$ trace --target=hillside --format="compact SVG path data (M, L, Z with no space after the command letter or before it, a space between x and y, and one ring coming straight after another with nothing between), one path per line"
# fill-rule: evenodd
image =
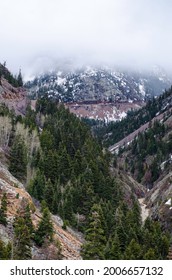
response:
M53 97L64 102L82 102L91 100L92 101L130 101L144 101L146 97L150 96L159 95L164 90L170 86L170 80L163 69L157 67L148 73L141 71L136 71L120 69L116 67L108 67L84 66L81 68L72 66L66 67L59 64L56 70L37 76L33 81L29 81L25 84L29 90L30 95L40 97L46 93L49 97Z
M0 239L6 243L14 238L14 234L13 223L18 212L19 211L23 211L25 203L29 203L31 209L31 217L34 225L38 224L42 215L40 211L40 207L36 207L34 201L25 189L23 184L22 184L14 177L10 174L6 167L0 164L0 201L2 198L2 194L6 192L8 201L7 212L7 220L8 224L7 227L0 224ZM81 245L82 237L79 238L74 232L64 231L61 226L62 222L60 218L52 216L53 223L54 229L54 239L59 241L61 246L60 258L67 259L80 259L80 249ZM33 259L51 259L58 258L58 248L52 243L47 246L47 248L39 248L33 244L32 249ZM2 158L2 151L1 156Z
M5 259L11 258L16 259L81 259L166 259L168 254L170 239L167 231L162 228L159 222L148 219L143 223L141 209L138 199L143 198L145 194L146 188L140 184L128 173L118 165L114 156L101 146L93 136L88 126L57 101L45 97L37 100L34 111L28 104L24 114L17 115L2 103L0 107L1 119L0 123L1 171L1 191L0 218L1 236L0 245L2 249L0 258ZM133 247L138 249L133 252Z
M80 117L85 117L91 119L97 119L107 122L120 120L126 116L127 111L141 108L146 100L162 93L164 89L169 88L171 83L165 71L158 67L154 68L148 73L141 71L136 71L120 69L117 67L101 67L91 66L75 67L71 65L67 67L62 64L57 66L57 69L37 76L33 80L26 83L30 98L33 99L47 95L47 97L64 102L71 112Z
M171 89L156 101L160 108L153 107L154 113L151 111L147 111L148 115L156 116L133 132L109 148L110 151L115 153L115 161L119 168L126 172L136 180L146 187L148 191L145 196L145 202L150 215L156 220L160 221L164 228L168 230L171 234L172 223L171 222L171 212L172 206L171 202L172 192L171 177L172 175L171 170L172 145L171 141L172 137L172 91ZM133 124L136 118L133 115ZM130 117L130 124L132 127L132 122ZM143 107L142 112L145 111Z
M26 94L27 96L26 88L25 90L22 86L22 81L18 80L18 78L13 77L13 76L6 67L1 64L0 65L0 103L6 104L10 110L14 110L14 112L18 115L22 114L22 116L25 112L27 104L27 99Z
M172 104L172 90L171 88L163 93L163 94L156 98L149 100L146 105L136 111L133 110L128 112L126 117L120 121L114 122L110 122L109 124L101 123L99 124L98 122L92 125L94 133L97 135L98 139L102 141L104 146L109 147L110 150L115 150L116 147L123 145L123 143L127 144L129 142L141 131L144 131L148 127L150 122L157 120L161 120L163 118L163 114L167 113L171 110Z

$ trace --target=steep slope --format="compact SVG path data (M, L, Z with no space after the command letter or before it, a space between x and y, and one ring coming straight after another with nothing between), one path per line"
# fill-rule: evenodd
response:
M172 195L172 150L172 141L171 143L172 135L172 88L163 96L159 100L157 99L159 105L156 109L156 106L152 107L154 114L150 111L146 112L150 115L157 115L149 120L150 121L141 126L136 130L109 148L110 151L115 153L115 161L118 167L129 174L136 180L146 187L147 191L145 193L145 199L141 198L140 203L143 210L143 214L149 215L153 219L161 222L164 229L169 231L170 235L172 234L172 223L171 219L172 203L171 199ZM130 118L130 124L132 127L132 122Z
M34 112L29 106L24 117L17 116L4 105L0 106L1 117L0 128L0 143L2 150L1 160L2 164L1 173L2 178L1 182L2 186L0 212L0 220L3 238L7 241L9 237L14 245L14 258L22 258L27 259L31 258L38 259L57 259L61 258L76 259L82 258L87 259L147 259L150 255L150 249L156 259L166 259L168 251L169 239L165 232L161 229L159 224L149 221L142 225L139 204L137 198L143 198L146 189L136 181L120 167L116 166L115 160L107 150L102 148L93 137L88 127L78 118L67 110L63 105L44 97L37 101ZM139 253L129 253L133 243L140 248ZM17 179L9 179L10 174L3 165L7 166L13 176L18 179L17 184L13 183ZM14 227L11 226L14 219L14 212L18 215L14 222ZM3 250L5 254L9 250L9 246ZM151 234L147 235L149 226ZM62 247L62 252L60 252L60 243ZM24 185L19 185L20 180ZM19 234L23 227L22 234ZM153 249L156 243L156 250ZM32 212L28 208L29 204ZM116 251L113 246L117 246ZM8 258L4 254L3 258ZM32 253L30 250L32 244Z
M155 219L160 220L163 225L164 228L169 230L172 235L172 223L171 219L172 209L172 200L171 202L172 194L172 172L169 172L167 175L163 176L158 180L153 188L147 194L145 200L145 202L150 210L150 212L151 216Z
M64 102L82 102L90 100L95 101L143 101L148 96L160 95L164 89L170 87L170 81L164 71L157 67L154 71L148 73L118 69L114 67L111 68L107 67L100 67L86 66L82 68L64 69L62 65L56 70L37 77L33 81L29 81L26 85L30 90L30 95L35 96L39 96L47 93L49 97L53 97L59 99Z
M148 101L146 105L136 111L128 111L127 116L120 121L116 122L112 122L108 124L98 124L93 125L94 132L97 136L103 143L107 147L113 146L109 149L114 150L117 145L120 146L125 142L126 145L129 142L137 135L139 131L144 131L152 121L159 120L163 117L163 114L170 113L172 106L172 88L168 89L163 94L158 97Z
M0 103L2 103L6 104L9 108L10 109L14 110L17 115L24 114L26 109L27 103L27 94L26 90L22 87L19 81L15 78L14 78L7 68L1 64L0 65Z
M0 202L4 191L7 195L8 204L7 209L7 219L8 223L7 227L0 224L0 239L6 243L12 240L14 235L13 228L13 223L18 210L22 211L25 200L29 203L32 210L32 215L31 215L33 223L37 225L42 215L39 208L36 207L31 197L27 192L22 184L14 177L10 173L5 166L0 163ZM70 233L69 231L63 230L59 224L58 219L52 216L53 223L54 229L54 239L59 241L62 247L61 255L63 259L80 259L80 253L81 241L83 242L82 236L79 238L74 232ZM57 250L52 243L47 249L47 250L37 247L33 244L32 251L33 249L33 259L55 259L54 251Z

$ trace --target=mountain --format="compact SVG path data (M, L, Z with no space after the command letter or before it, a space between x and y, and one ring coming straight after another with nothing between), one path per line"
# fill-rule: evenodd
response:
M7 194L8 207L7 208L7 226L5 226L0 223L0 239L6 244L14 239L14 229L13 225L16 217L18 215L18 211L24 212L25 203L29 203L31 210L31 216L34 226L38 224L42 216L40 209L40 207L36 206L33 200L26 190L23 184L18 180L7 170L6 166L0 163L0 201L2 198L3 192ZM82 237L77 236L74 231L68 232L62 229L62 220L58 217L52 216L53 225L54 229L54 240L60 242L60 247L58 248L55 243L48 244L48 246L43 248L38 247L33 244L32 247L32 259L55 259L59 258L68 259L80 259L80 255L79 253L81 245ZM2 150L0 153L1 159L2 159L3 154Z
M106 147L109 147L109 150L112 151L129 142L133 140L135 136L137 136L139 132L143 131L148 127L150 122L156 120L161 120L166 112L168 112L172 105L171 89L167 90L160 96L148 101L145 106L137 110L128 111L126 117L120 121L114 122L107 124L96 122L91 122L87 120L87 123L91 125L94 132L97 136L103 143Z
M110 124L106 133L108 134L104 137L105 141L109 138L114 141L114 145L110 146L109 150L114 153L115 163L119 169L128 174L137 181L147 188L147 191L145 197L145 202L149 211L149 215L153 217L153 219L160 221L164 228L168 230L172 235L172 226L171 219L172 203L171 199L172 195L172 165L171 167L172 159L172 88L171 88L156 99L149 101L147 105L132 115L128 115L125 120L118 123ZM111 143L111 141L107 141L107 143ZM132 133L129 132L133 129Z
M43 74L37 77L32 81L26 82L26 87L29 89L30 95L39 97L46 93L49 97L53 97L65 102L73 102L96 101L145 101L145 98L161 94L164 89L169 87L171 82L164 70L157 67L154 67L150 73L147 73L139 71L129 71L106 67L103 68L88 66L78 69L63 70L63 65L58 70Z
M46 97L37 100L34 111L28 102L24 113L18 115L4 104L0 104L0 164L0 259L92 259L167 259L169 250L170 238L168 227L163 228L156 217L149 218L149 211L145 211L143 201L147 187L137 182L138 178L129 169L125 170L127 163L122 164L122 159L115 157L94 138L91 131L87 125L73 114L60 102Z
M140 108L144 105L145 100L153 96L161 94L165 88L169 88L171 82L164 70L159 67L155 67L148 73L141 71L124 70L113 67L99 67L87 66L79 68L63 67L63 65L59 65L57 70L40 75L33 80L26 83L26 86L29 91L30 98L34 98L46 95L50 98L54 98L62 102L66 103L70 111L81 117L85 117L93 119L105 120L106 122L119 120L126 116L127 111Z
M14 110L17 115L24 114L27 104L27 94L26 89L22 87L22 80L20 80L20 76L19 74L18 78L14 77L10 72L4 65L0 64L0 103L6 104L10 110L11 109Z

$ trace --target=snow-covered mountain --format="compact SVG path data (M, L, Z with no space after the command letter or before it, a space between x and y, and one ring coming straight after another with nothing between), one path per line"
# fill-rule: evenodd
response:
M26 83L26 85L29 90L29 94L34 98L46 94L50 97L54 97L65 103L67 102L104 101L112 102L117 101L124 102L143 101L152 96L161 94L163 90L169 88L172 82L167 76L164 70L156 66L150 72L122 70L112 67L98 67L86 66L79 68L68 69L61 66L56 70L45 73L38 76L33 80Z

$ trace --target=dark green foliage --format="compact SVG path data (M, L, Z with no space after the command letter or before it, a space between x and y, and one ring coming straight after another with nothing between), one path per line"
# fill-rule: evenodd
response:
M17 77L17 82L19 87L22 87L23 85L23 80L21 72L21 68L19 71L19 73Z
M38 169L36 175L34 179L30 181L30 183L28 187L28 190L31 195L40 201L44 198L45 182L45 178L42 172Z
M32 257L31 249L32 245L32 241L34 230L34 228L31 217L31 213L30 206L27 201L23 200L22 201L22 208L18 211L18 215L16 217L13 225L14 229L14 235L13 250L13 254L12 258L15 259L20 260L31 259Z
M30 229L26 223L25 219L23 217L19 216L17 217L16 218L14 224L14 235L13 254L13 259L18 260L25 260L30 259L32 258L31 249L31 236Z
M142 236L143 252L144 257L147 258L151 255L152 258L154 256L155 259L166 259L168 252L170 243L169 236L165 233L163 233L159 222L153 222L148 217L143 228Z
M10 114L10 112L7 106L3 103L1 103L0 106L0 116L9 116Z
M11 255L12 251L11 243L5 244L0 238L0 260L9 260L11 259Z
M105 259L110 260L121 260L122 258L121 248L119 238L116 232L115 233L113 236L110 236L108 241L106 245L105 252L104 250L105 254Z
M142 255L142 252L140 244L134 239L133 238L127 247L125 251L125 255L124 253L125 259L132 260L140 260Z
M25 221L26 225L28 228L29 232L31 236L32 237L34 230L34 228L31 217L31 212L29 204L27 204L24 210L24 214L23 217Z
M122 189L116 178L112 178L109 171L109 165L112 159L111 155L106 152L102 152L102 148L92 136L88 128L84 124L61 105L58 105L47 99L40 99L37 104L37 114L44 114L45 121L40 135L41 149L34 165L38 170L29 187L30 194L41 201L44 200L47 206L53 214L59 214L64 221L64 229L68 225L72 226L84 232L86 236L86 242L83 246L82 255L84 259L125 259L130 258L143 259L154 255L149 250L152 245L145 247L145 243L144 238L146 230L141 223L140 209L134 197L130 199L132 202L132 207L128 208L123 200ZM42 246L46 239L51 239L53 233L51 223L43 221L51 217L42 219L39 225L34 238L37 245ZM144 166L143 157L146 149L145 142L147 135L140 135L139 146L135 140L133 151L134 155L139 154L139 171L143 173L137 174L141 181L144 175ZM157 130L160 136L164 134L164 127L156 124L153 134ZM156 258L165 258L165 253L160 255L154 247L154 254ZM149 149L154 152L158 146L150 143ZM131 168L129 159L126 163L126 168ZM49 226L50 228L50 234L46 233ZM137 169L133 160L133 169ZM149 182L149 173L147 176L147 182ZM47 211L46 205L42 210ZM132 245L135 247L132 253ZM162 236L162 231L158 233Z
M86 242L83 246L82 251L82 255L84 259L97 260L104 259L105 257L105 252L106 240L104 232L104 225L102 209L101 209L100 205L96 204L95 203L91 209L88 228L86 232Z
M54 189L50 179L48 179L48 180L45 184L44 195L44 199L46 203L46 205L48 205L51 212L53 212L53 208L54 204L53 206L54 194Z
M43 98L37 102L37 113L45 114L45 120L42 132L40 136L41 150L38 161L34 162L34 166L39 168L41 175L37 174L28 187L30 193L36 198L40 200L44 199L52 213L61 215L63 219L68 220L73 227L76 223L75 217L77 213L86 215L85 226L88 222L88 216L91 208L95 202L99 202L100 199L114 201L118 201L119 197L118 195L119 189L115 180L110 177L108 165L110 160L108 156L102 152L101 148L98 144L92 137L90 132L86 126L75 116L65 109L63 105L58 105L47 99ZM45 179L43 183L43 175Z
M166 110L167 106L165 106L165 101L171 100L172 90L172 88L168 89L170 90L164 92L162 95L157 98L153 98L153 99L148 101L146 105L142 108L136 111L131 110L127 113L127 117L123 119L120 121L115 122L111 122L108 124L96 123L90 124L94 126L91 128L93 129L94 133L98 138L101 142L103 139L103 144L107 147L116 143L137 129L142 125L150 121L158 114L162 113ZM172 106L171 105L169 101L168 106ZM91 122L86 122L89 123Z
M25 207L25 213L20 217L16 218L15 233L15 258L25 258L22 254L22 248L27 248L25 257L30 259L30 245L33 239L38 246L51 242L53 237L53 228L51 220L50 211L54 214L59 214L64 221L64 229L68 225L78 229L85 233L86 242L83 246L82 254L84 259L102 259L153 258L166 259L169 243L168 238L156 224L156 231L153 225L150 229L152 222L147 223L142 227L140 214L140 210L135 197L130 198L130 207L126 207L126 201L123 201L122 187L121 179L116 178L112 178L109 166L113 160L111 155L104 150L92 136L87 126L82 123L79 119L68 111L64 107L45 98L38 101L37 106L37 110L34 114L30 108L27 109L26 118L21 121L32 130L38 123L41 127L40 132L40 147L39 151L33 151L31 163L34 176L28 186L28 190L30 194L42 203L42 217L35 232L31 221L29 205ZM129 158L125 162L125 168L129 170L130 165L138 177L142 180L143 176L148 184L152 183L152 173L156 178L159 158L163 158L164 153L160 144L155 142L153 135L157 132L157 141L163 137L165 129L162 125L154 124L157 127L151 126L152 132L148 131L145 135L140 134L138 140L133 141L133 161L131 165ZM14 122L14 135L11 139L10 168L11 172L19 178L24 179L26 175L27 154L25 145L21 137L15 135L15 124L16 120L13 116ZM149 150L154 161L153 167L145 165L144 158L146 149ZM26 236L26 241L20 231L21 228ZM150 138L149 145L146 144L146 138ZM114 165L118 166L118 160L116 157ZM158 157L154 154L159 150ZM17 254L17 245L20 247ZM155 232L158 231L159 239ZM145 175L145 169L147 172L147 178ZM168 144L169 150L172 145ZM40 122L42 118L45 122ZM139 169L140 175L136 170ZM134 249L132 252L132 245Z
M53 226L51 220L49 209L46 206L43 210L42 217L40 221L37 229L35 233L34 238L35 241L38 246L42 246L45 241L45 240L52 241L53 237Z
M7 197L6 193L4 193L1 200L0 216L0 224L2 224L6 226L7 224Z
M29 103L28 106L27 105L25 116L22 121L24 122L25 126L25 127L29 127L30 129L31 130L37 127L36 122L36 112L31 109L31 105Z
M172 142L168 133L170 130L170 128L162 122L154 121L146 131L138 134L138 136L134 139L130 145L123 149L119 157L125 156L127 160L127 170L130 171L135 178L138 182L142 182L144 184L149 188L151 188L156 180L159 178L162 173L161 166L162 162L170 162L169 155L172 151Z
M20 135L16 135L18 136L15 136L13 144L10 151L10 162L9 171L17 178L22 180L26 177L27 171L27 152L25 144L23 140Z
M16 77L13 76L6 67L6 63L5 65L2 65L0 62L0 77L4 77L12 86L16 87L20 86Z

